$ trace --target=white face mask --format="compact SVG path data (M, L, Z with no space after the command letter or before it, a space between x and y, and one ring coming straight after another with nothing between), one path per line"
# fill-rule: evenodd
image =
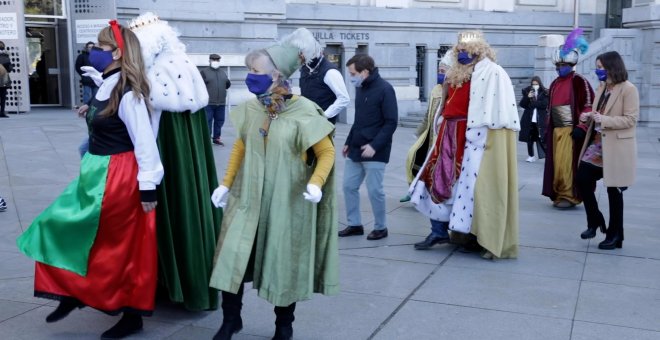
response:
M540 87L539 85L532 85L532 88L535 90L533 91L538 91Z
M211 67L215 69L219 68L220 66L220 61L212 61L210 64Z

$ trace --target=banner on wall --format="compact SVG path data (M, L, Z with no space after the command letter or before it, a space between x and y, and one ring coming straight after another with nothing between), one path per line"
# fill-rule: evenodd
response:
M0 40L13 40L18 39L18 25L16 13L0 13Z
M98 34L100 30L108 26L109 19L95 19L91 20L75 20L76 44L84 44L90 41L96 43Z

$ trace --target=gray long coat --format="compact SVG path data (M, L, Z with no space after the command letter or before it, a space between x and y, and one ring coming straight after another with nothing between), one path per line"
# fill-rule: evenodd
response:
M628 187L634 182L637 156L636 125L639 118L639 96L637 88L630 81L626 81L613 86L610 96L604 110L600 113L604 115L601 122L602 149L603 153L603 176L605 187ZM580 153L580 159L582 158L595 125L593 120L588 121L589 126L585 140ZM605 86L601 85L597 90L594 103L598 103L605 90Z

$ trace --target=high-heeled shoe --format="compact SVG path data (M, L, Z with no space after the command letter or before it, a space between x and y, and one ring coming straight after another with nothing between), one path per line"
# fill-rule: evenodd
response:
M619 238L613 238L611 239L606 239L603 241L599 243L598 248L601 249L608 250L612 250L616 248L622 248L622 242L623 240Z

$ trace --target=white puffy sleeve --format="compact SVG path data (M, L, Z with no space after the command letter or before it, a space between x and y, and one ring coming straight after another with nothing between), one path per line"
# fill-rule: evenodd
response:
M157 185L161 182L164 172L156 142L156 137L154 129L152 129L149 113L144 101L136 97L133 91L128 91L121 99L118 112L120 118L126 126L132 142L134 146L134 151L138 165L138 174L137 178L143 202L145 197L149 197L149 201L155 200L155 190Z

